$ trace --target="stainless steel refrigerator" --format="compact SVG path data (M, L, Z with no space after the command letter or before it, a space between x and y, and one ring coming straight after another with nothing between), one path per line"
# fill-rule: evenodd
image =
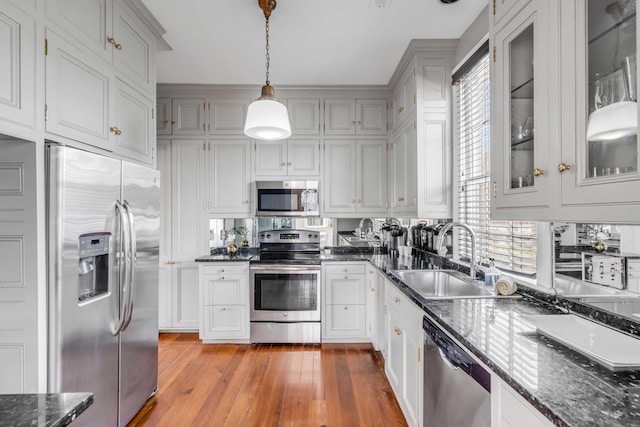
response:
M158 367L158 272L160 181L159 172L150 168L68 147L50 144L46 148L47 186L48 286L48 391L53 392L94 392L94 404L75 421L74 426L125 426L157 389Z

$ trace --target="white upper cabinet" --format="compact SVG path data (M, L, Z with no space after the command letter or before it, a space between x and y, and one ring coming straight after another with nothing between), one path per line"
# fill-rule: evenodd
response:
M452 218L452 153L451 86L450 79L454 58L455 46L448 41L412 41L391 81L392 101L390 119L393 131L389 153L389 200L390 212L397 216L428 218Z
M320 100L317 98L312 98L308 99L287 99L287 106L291 127L292 135L318 135L320 132Z
M172 117L171 98L165 97L158 97L156 100L156 135L170 135L172 131L172 126L176 121L172 121Z
M86 46L91 53L100 57L116 67L120 75L130 79L129 83L137 86L146 93L151 94L155 93L155 79L154 58L155 46L154 37L127 6L118 1L108 0L48 0L46 4L46 14L62 30L66 32L76 40Z
M625 104L634 109L629 115L637 120L637 31L635 3L609 5L595 0L558 2L547 0L519 1L512 6L509 19L503 19L490 31L491 43L495 50L495 60L492 64L492 177L493 185L492 214L493 218L553 221L637 223L640 216L640 149L635 130L626 134L588 132L602 124L610 132L616 119L599 120L611 110L622 109L611 116L617 119L624 115Z
M204 135L206 130L205 117L206 104L204 98L174 98L172 101L172 110L170 123L172 128L171 133L174 135Z
M323 193L324 191L324 212L335 214L384 214L386 210L386 148L387 144L386 140L325 140Z
M115 85L115 111L113 123L118 130L114 137L116 151L130 158L136 159L150 164L155 156L154 150L155 144L151 142L154 134L152 115L153 102L116 78Z
M325 126L324 131L325 135L387 135L387 99L335 99L327 98L324 102L324 119Z
M549 157L552 140L556 137L549 129L550 114L557 110L550 97L549 84L550 65L548 52L550 48L549 29L544 25L548 18L548 5L546 0L530 2L521 12L494 35L493 41L496 52L491 71L492 106L491 110L492 142L491 152L493 185L492 214L493 218L510 218L509 208L514 207L530 209L549 206L549 188L550 182ZM500 210L507 207L506 213Z
M236 134L243 135L247 109L250 103L250 99L210 99L208 103L209 121L208 126L209 134L218 135Z
M114 48L107 39L113 39L113 0L47 0L45 4L47 16L62 29L63 29L75 39L82 43L94 54L110 62Z
M113 48L112 60L119 73L120 77L127 76L133 84L139 85L142 90L149 94L155 94L155 88L156 80L155 75L154 52L155 48L154 37L131 11L127 7L116 1L113 17L113 36L106 39Z
M290 140L270 141L254 141L254 175L256 178L267 177L270 179L276 177L313 177L317 179L320 174L320 149L321 143L319 139L288 139Z
M505 22L515 14L528 0L491 0L490 8L491 17L491 21L494 25L498 25Z
M32 139L31 135L36 123L35 92L36 68L36 43L35 20L17 8L9 4L4 4L0 14L0 65L0 128L3 132Z
M115 136L115 130L109 130L117 125L110 123L110 84L113 77L103 66L99 59L80 50L52 31L47 30L48 52L46 59L46 94L47 112L46 131L111 151L114 145L111 136Z
M212 215L222 214L227 217L232 214L241 217L249 216L252 212L250 185L250 139L229 139L227 140L214 140L209 143L210 147L208 169L208 189L205 203L208 210Z

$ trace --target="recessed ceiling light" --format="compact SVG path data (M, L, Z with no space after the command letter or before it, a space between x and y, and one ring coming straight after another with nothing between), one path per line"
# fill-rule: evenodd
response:
M370 0L369 5L370 9L371 8L385 9L390 7L392 0Z

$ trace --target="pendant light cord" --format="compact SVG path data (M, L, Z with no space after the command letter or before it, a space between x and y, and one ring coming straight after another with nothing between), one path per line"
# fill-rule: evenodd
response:
M267 15L266 20L266 85L268 86L270 85L269 78L270 75L269 70L270 64L269 43L269 18Z

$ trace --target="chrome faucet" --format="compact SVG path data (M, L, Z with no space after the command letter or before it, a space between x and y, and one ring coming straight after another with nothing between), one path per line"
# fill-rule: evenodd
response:
M465 229L468 233L470 237L471 243L470 277L472 280L476 280L476 237L475 233L467 224L458 222L450 222L445 224L439 232L436 244L436 250L439 255L443 255L442 253L442 249L446 249L444 247L445 236L448 231L455 227L459 227Z

